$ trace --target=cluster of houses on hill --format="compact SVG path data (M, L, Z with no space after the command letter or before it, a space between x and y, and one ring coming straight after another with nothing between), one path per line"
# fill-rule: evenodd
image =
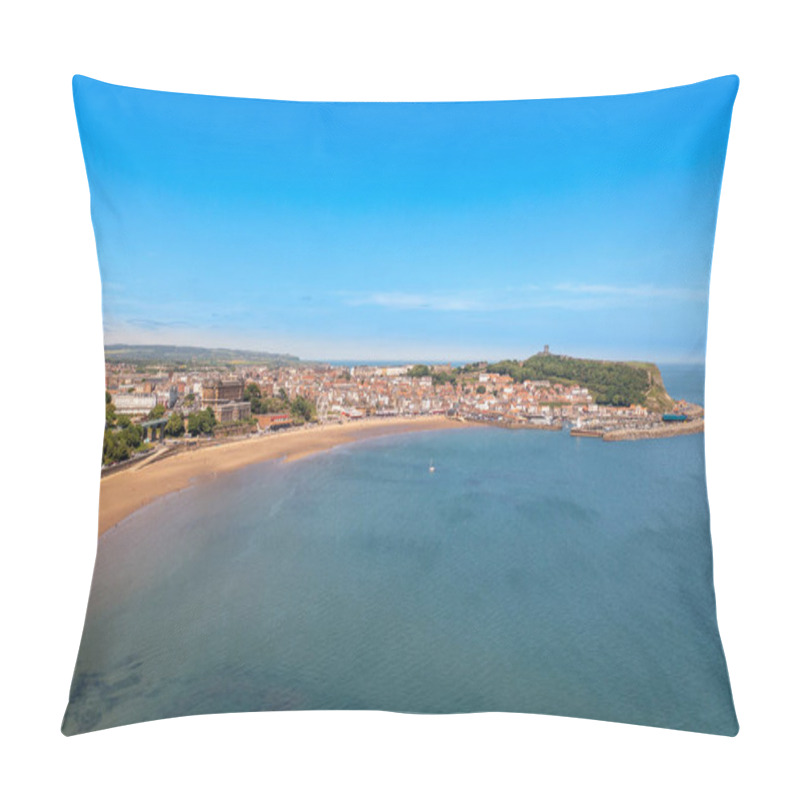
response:
M211 368L177 371L164 366L147 370L124 364L107 364L106 384L118 413L144 418L159 404L169 413L177 412L184 415L210 407L219 422L234 422L253 418L245 388L254 383L261 398L278 398L286 405L299 396L311 401L319 422L345 421L370 417L445 415L500 424L550 427L611 417L617 418L644 417L648 411L638 406L613 409L596 404L588 388L543 380L529 380L516 384L510 376L486 372L472 372L458 376L448 367L432 367L427 374L415 376L411 366L368 366L344 367L314 364L275 368L248 365L225 371ZM270 428L291 424L291 416L278 406L277 413L259 416L260 428Z

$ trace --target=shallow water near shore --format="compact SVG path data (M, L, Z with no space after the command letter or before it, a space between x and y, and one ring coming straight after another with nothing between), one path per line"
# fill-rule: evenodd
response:
M731 735L737 730L723 653L716 627L702 435L612 444L562 433L477 427L391 436L344 446L298 462L256 464L159 500L121 523L100 540L87 620L64 724L66 734L179 715L237 711L305 709L377 709L430 713L513 711L568 715ZM702 401L702 368L663 369L668 390L676 397Z

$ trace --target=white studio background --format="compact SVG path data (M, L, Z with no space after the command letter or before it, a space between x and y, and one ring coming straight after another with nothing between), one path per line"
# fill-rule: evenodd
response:
M797 659L791 648L796 638L797 511L797 251L794 245L797 206L796 43L786 3L638 2L507 3L361 2L94 3L17 3L3 14L2 235L2 518L4 739L0 783L7 797L47 797L68 792L82 797L357 796L616 797L797 796ZM684 84L734 72L741 76L723 187L712 281L707 394L707 457L719 618L742 732L734 739L564 718L497 714L432 718L379 713L305 712L186 718L143 724L65 739L59 732L85 611L94 557L101 438L103 367L100 284L89 214L88 191L72 106L70 79L76 73L130 86L186 92L302 100L488 100L626 93Z

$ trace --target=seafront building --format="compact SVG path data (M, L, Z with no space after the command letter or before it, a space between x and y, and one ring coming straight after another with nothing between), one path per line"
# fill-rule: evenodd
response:
M157 398L155 392L140 393L142 392L126 392L112 395L112 400L118 413L134 417L146 416L157 404Z
M251 416L251 404L244 401L245 380L238 377L232 379L226 379L218 378L202 382L201 398L203 407L212 409L218 422L234 422L244 420Z

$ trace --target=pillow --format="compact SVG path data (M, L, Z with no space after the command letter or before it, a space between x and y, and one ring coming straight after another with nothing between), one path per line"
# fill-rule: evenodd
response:
M86 619L63 726L66 735L175 716L256 710L370 709L431 714L494 711L560 715L733 736L738 728L716 616L704 459L704 367L709 271L736 76L634 95L508 102L372 103L285 102L176 94L119 87L76 75L74 93L103 283L106 383L98 552Z

